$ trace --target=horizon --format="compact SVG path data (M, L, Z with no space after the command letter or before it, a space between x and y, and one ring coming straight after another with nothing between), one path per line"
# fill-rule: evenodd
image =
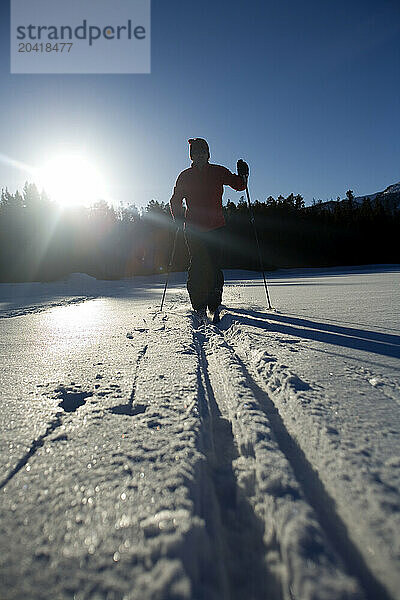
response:
M0 194L7 192L13 196L17 194L24 196L24 187L28 188L33 185L41 197L47 199L62 211L77 209L94 209L98 203L105 202L108 207L115 210L119 208L124 209L134 208L138 210L139 214L143 216L146 210L150 207L151 203L155 203L161 206L168 206L169 202L152 198L145 204L138 206L133 203L125 202L114 203L102 197L95 198L90 202L86 201L63 202L53 198L49 194L45 189L38 186L36 182L27 180L22 187L12 191L6 187L0 188ZM305 209L321 202L327 204L334 202L342 202L346 201L348 192L354 191L349 189L344 196L325 200L314 198L309 203L304 202ZM388 185L384 190L380 190L371 194L365 194L361 196L357 196L353 193L353 200L373 199L383 193L390 188L399 187L400 182ZM245 198L245 192L232 192L236 195L234 199L229 198L225 191L222 205L227 206L227 202L232 202L237 206L239 201ZM276 197L269 196L261 200L254 199L262 204L267 202L271 198L278 200L286 197L279 193ZM296 197L296 194L290 193L286 198L290 196Z

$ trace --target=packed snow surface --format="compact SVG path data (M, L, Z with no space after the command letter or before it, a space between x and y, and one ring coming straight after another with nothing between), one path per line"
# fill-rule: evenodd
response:
M189 599L309 600L400 599L400 381L399 264L343 269L282 270L268 275L273 310L267 310L262 280L258 274L244 271L227 271L221 326L198 322L190 311L183 273L172 274L163 313L159 311L164 277L143 277L115 282L99 281L80 273L58 283L0 284L0 381L1 385L0 496L0 596L3 600L36 599L178 600Z

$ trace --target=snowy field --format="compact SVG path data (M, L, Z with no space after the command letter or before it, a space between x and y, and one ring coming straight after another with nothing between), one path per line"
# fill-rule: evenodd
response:
M0 599L5 600L184 600L312 600L400 599L400 265L279 271L269 276L273 311L267 311L263 286L257 273L228 271L221 326L197 326L190 312L184 274L173 274L163 313L158 312L164 281L162 277L143 277L115 282L99 281L78 273L59 283L0 284L0 381L1 385L0 496Z

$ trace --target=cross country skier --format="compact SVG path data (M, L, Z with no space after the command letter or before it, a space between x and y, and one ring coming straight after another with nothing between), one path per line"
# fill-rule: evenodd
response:
M222 247L222 234L225 223L222 208L223 185L228 185L238 191L246 190L248 166L242 159L237 162L238 175L232 173L225 167L209 163L210 153L207 141L201 138L188 139L190 149L191 167L181 172L177 179L173 194L170 200L170 208L174 220L179 226L185 222L185 238L190 258L187 286L192 307L201 320L205 320L207 307L213 315L213 321L218 322L224 279L221 267ZM183 198L186 202L186 211L183 206Z

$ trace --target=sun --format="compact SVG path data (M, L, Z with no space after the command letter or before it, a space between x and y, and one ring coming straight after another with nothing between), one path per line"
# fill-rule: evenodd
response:
M68 154L64 155L58 155L51 159L37 170L37 182L50 198L64 207L69 207L81 205L88 206L100 199L105 199L106 193L105 183L103 177L93 162L83 155L77 154Z

